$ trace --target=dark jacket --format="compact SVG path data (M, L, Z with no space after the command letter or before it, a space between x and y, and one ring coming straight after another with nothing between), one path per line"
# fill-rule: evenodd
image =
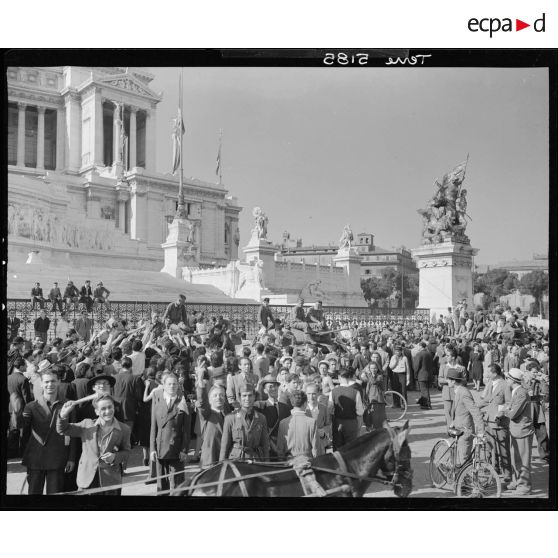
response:
M423 381L427 382L431 381L435 372L435 367L432 355L428 349L424 348L416 354L413 360L413 367L416 381Z
M144 386L140 376L133 376L131 370L128 372L120 372L115 376L116 382L113 391L114 397L122 404L123 419L125 422L134 421L140 406L143 401Z
M35 320L34 325L34 330L38 332L44 333L49 331L48 330L50 325L50 320L47 316L43 319L39 317Z
M191 417L187 406L184 399L180 397L176 397L170 411L163 396L153 400L152 407L150 441L150 452L156 451L158 459L173 460L178 460L181 452L188 452L190 440L190 435Z
M68 461L74 461L76 448L75 442L66 445L65 437L56 432L56 422L61 408L65 402L64 400L54 402L50 409L42 396L37 400L29 403L25 406L21 420L21 426L24 430L24 439L29 438L23 456L22 464L29 469L48 470L62 469ZM73 410L69 419L76 417Z
M200 423L200 427L202 440L200 462L200 466L204 467L219 461L219 456L223 432L225 413L216 411L211 409L208 398L208 393L206 388L196 387L197 399L199 407Z
M166 318L169 318L171 324L178 324L182 322L187 325L187 310L185 304L178 304L175 302L168 304L165 313L163 317L163 323Z

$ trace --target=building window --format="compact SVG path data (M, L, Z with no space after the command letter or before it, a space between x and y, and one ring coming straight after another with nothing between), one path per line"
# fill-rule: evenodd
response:
M8 165L17 165L17 147L18 125L18 109L17 105L13 103L9 103L8 108Z
M38 112L36 107L27 107L25 113L25 166L28 167L36 168L37 164L37 150L38 128Z
M49 109L45 111L45 158L44 165L46 170L54 170L56 166L56 149L57 127L57 111Z
M136 116L137 120L136 129L136 144L137 162L137 166L140 167L145 168L146 152L146 115L145 111L138 111Z

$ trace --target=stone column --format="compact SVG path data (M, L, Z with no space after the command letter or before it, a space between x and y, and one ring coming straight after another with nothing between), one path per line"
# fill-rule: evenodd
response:
M95 91L93 118L94 122L93 131L93 136L91 144L93 148L92 161L95 166L104 166L104 147L103 114L103 102L102 97L99 91Z
M57 108L56 135L56 171L61 171L64 166L65 138L64 119L64 108Z
M129 195L128 191L123 189L117 188L117 228L123 233L125 232L126 204L129 199Z
M71 172L77 173L81 167L81 112L80 97L76 92L72 91L66 97L66 134L67 139L66 146L66 153L65 157L67 169Z
M155 161L156 157L155 148L156 120L156 112L154 108L146 111L145 149L145 170L155 171Z
M25 112L27 105L24 103L18 103L18 127L17 150L17 166L23 167L25 164L25 118L26 114Z
M37 157L37 163L36 168L39 170L44 170L44 163L45 121L45 107L41 107L37 107L38 111L38 126Z
M129 147L130 151L129 160L129 168L131 169L137 166L137 142L136 121L137 107L130 107L130 136Z
M122 163L120 155L120 147L119 142L121 131L121 123L118 117L119 117L120 107L116 105L113 114L113 162L117 164Z

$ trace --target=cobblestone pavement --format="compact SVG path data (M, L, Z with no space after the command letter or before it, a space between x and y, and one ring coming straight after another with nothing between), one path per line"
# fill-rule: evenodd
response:
M405 420L408 419L410 428L409 440L412 453L413 481L413 491L410 497L433 498L451 498L455 497L451 488L436 489L431 486L428 470L429 457L432 448L437 440L446 436L446 428L440 392L436 391L432 393L432 411L422 411L415 402L419 395L415 392L409 392L409 406ZM134 447L124 480L125 484L122 494L127 496L140 495L156 495L156 485L144 483L148 470L142 463L142 453L140 447ZM538 458L536 443L533 450L532 473L533 490L529 497L548 498L549 466ZM7 470L7 494L20 494L25 478L25 471L20 460L9 460ZM391 489L386 489L385 485L379 484L371 487L365 497L395 497ZM503 491L502 498L522 498L511 491ZM479 394L473 391L474 398L478 398Z

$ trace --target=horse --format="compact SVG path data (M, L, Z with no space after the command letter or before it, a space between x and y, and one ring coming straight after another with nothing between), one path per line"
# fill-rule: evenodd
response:
M406 497L411 493L412 485L411 453L407 440L409 430L408 421L401 427L392 427L385 421L383 427L361 436L341 448L336 452L323 455L313 459L308 463L322 492L314 495L330 495L344 497L362 497L371 483L376 480L392 486L394 494L399 497ZM262 497L300 497L308 495L295 469L289 463L263 463L247 461L223 461L201 471L190 481L186 481L170 493L175 496ZM376 477L379 470L384 474L383 478Z

